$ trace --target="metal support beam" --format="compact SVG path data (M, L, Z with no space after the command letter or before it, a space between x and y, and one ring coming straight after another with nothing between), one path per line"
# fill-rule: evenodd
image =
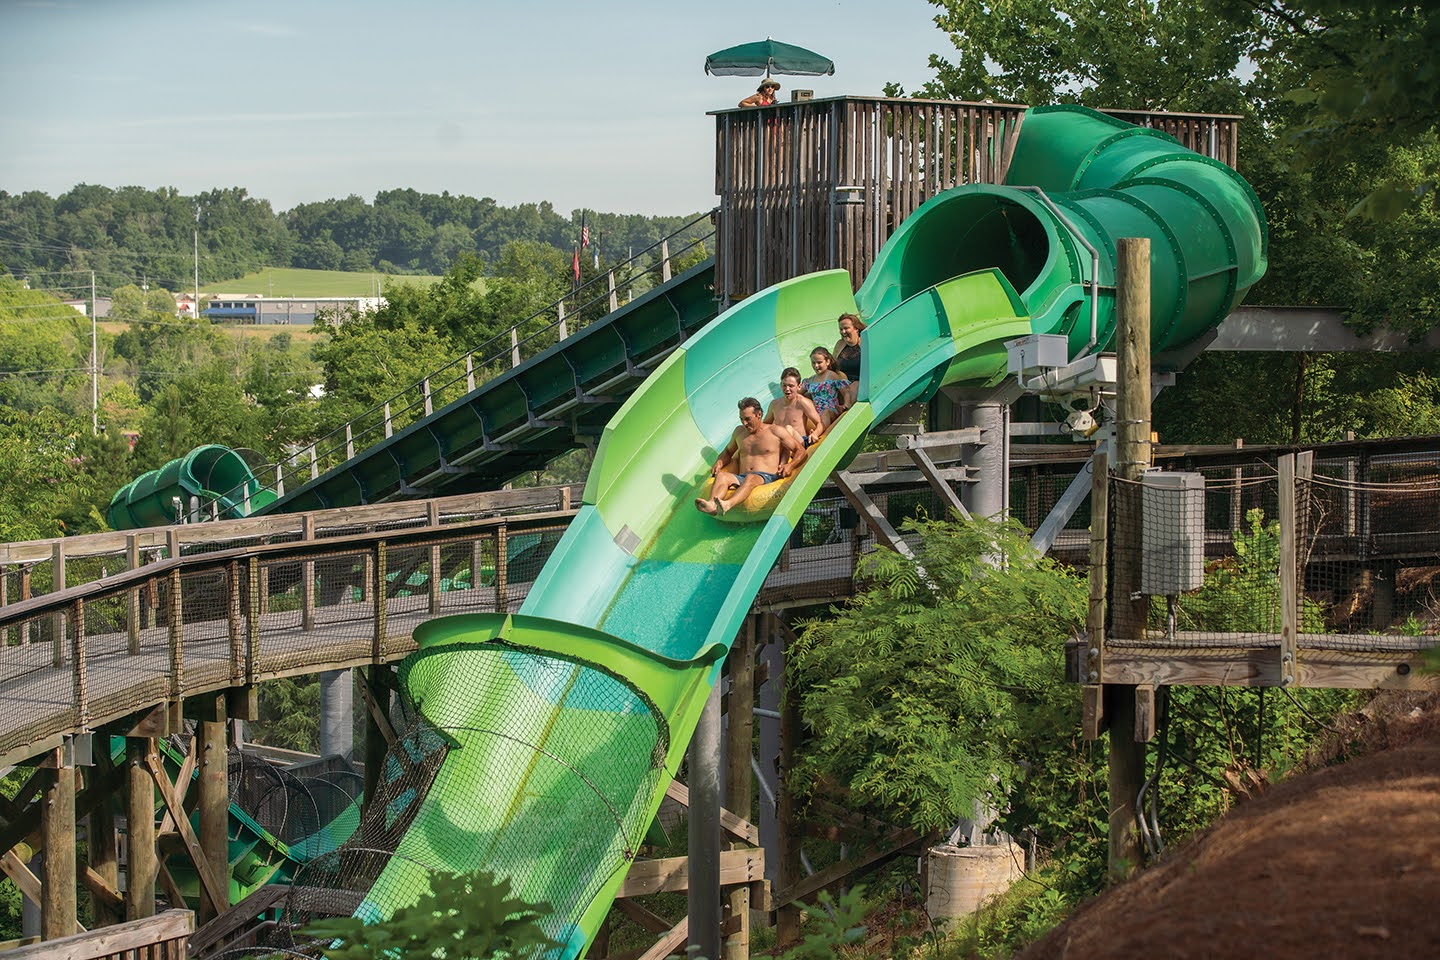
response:
M1056 540L1075 513L1090 494L1093 480L1094 458L1082 465L1076 476L1058 499L1031 539L1031 544L1038 554L1044 555L1053 547ZM1096 454L1109 454L1109 441L1106 440L1096 445Z
M688 845L689 869L688 913L691 943L698 947L701 956L720 958L721 895L720 876L720 831L719 820L721 792L720 748L721 744L721 693L718 685L712 689L703 708L690 746L689 761L690 812Z

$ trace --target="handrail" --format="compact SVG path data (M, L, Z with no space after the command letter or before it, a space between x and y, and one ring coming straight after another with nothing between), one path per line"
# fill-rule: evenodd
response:
M79 600L87 600L115 590L132 588L150 579L177 569L199 572L226 566L237 559L263 558L282 553L286 560L300 561L380 542L397 547L429 542L439 533L456 536L501 526L521 531L533 526L551 526L556 520L572 518L578 511L578 504L571 509L512 516L487 517L411 528L369 531L324 539L252 545L168 558L0 607L0 632L38 614L62 611Z
M507 368L517 365L523 348L559 327L565 340L589 324L569 328L560 312L567 302L576 301L589 288L597 284L599 292L574 307L574 318L582 319L586 310L613 296L616 283L632 281L655 267L627 272L659 247L664 258L657 268L667 274L670 259L684 254L715 237L714 229L688 241L676 251L669 251L668 243L713 214L708 210L604 273L596 275L568 294L542 308L318 438L282 461L260 465L256 470L275 473L275 479L252 492L245 483L219 493L216 499L249 505L252 496L267 492L283 495L285 482L308 473L308 480L318 477L320 462L343 452L345 461L352 458L357 450L392 434L394 421L418 410L431 414L434 396L465 380L467 394L479 384L475 375L504 361L508 353L511 362L503 364ZM547 315L549 322L521 338L520 329ZM405 400L405 405L392 410L393 402ZM308 462L295 462L309 450ZM418 388L417 399L405 399ZM492 350L477 362L475 355ZM319 447L330 441L323 451Z

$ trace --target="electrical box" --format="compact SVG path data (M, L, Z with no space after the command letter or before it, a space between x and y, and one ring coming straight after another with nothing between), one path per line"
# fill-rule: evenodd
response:
M1053 369L1066 366L1069 362L1068 339L1065 335L1053 334L1033 334L1005 342L1007 353L1007 373L1023 375L1045 369Z
M1204 518L1205 483L1203 475L1196 473L1149 470L1142 475L1142 565L1139 590L1144 594L1172 596L1198 589L1204 584L1205 523Z

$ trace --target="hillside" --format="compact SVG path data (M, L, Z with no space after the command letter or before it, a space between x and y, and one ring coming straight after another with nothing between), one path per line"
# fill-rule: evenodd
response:
M1166 856L1162 863L1086 904L1065 923L1019 956L1025 960L1077 959L1109 957L1220 958L1258 956L1273 958L1440 957L1440 774L1440 695L1385 694L1351 720L1332 746L1332 753L1360 753L1352 759L1292 777L1233 810L1212 828Z

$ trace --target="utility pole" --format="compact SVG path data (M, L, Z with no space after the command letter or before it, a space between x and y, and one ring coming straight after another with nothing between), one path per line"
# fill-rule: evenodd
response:
M1107 635L1130 641L1144 639L1149 600L1140 593L1141 500L1137 488L1146 468L1151 465L1151 369L1150 360L1151 286L1150 240L1146 238L1120 238L1117 243L1116 268L1116 333L1118 376L1115 469L1120 479L1130 482L1117 502L1116 538L1124 537L1125 550L1117 546L1111 581L1111 626ZM1136 826L1138 793L1144 781L1146 744L1136 741L1136 686L1132 684L1105 684L1103 713L1109 720L1108 790L1110 803L1108 868L1111 879L1128 877L1140 864L1141 852Z
M200 217L200 210L197 204L195 215L194 242L194 313L197 320L200 318L199 295L198 284L198 225Z
M90 303L92 364L92 435L98 435L98 345L96 307L95 274L93 269L90 273Z

